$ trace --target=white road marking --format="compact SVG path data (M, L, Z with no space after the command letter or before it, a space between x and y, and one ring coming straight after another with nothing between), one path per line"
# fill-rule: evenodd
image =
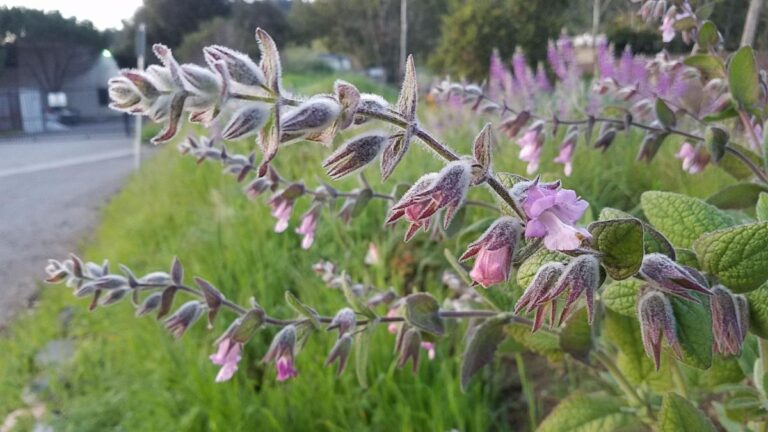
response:
M0 170L0 178L48 170L97 162L125 157L133 154L133 149L122 149L114 151L101 153L87 156L75 157L63 159L53 162L49 162L27 165L15 168Z

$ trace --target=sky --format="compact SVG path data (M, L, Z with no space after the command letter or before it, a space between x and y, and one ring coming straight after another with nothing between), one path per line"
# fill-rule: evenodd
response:
M142 4L142 0L0 0L0 6L12 7L17 6L48 11L58 10L65 17L75 17L79 20L90 20L98 29L121 28L121 20L131 18L135 10Z

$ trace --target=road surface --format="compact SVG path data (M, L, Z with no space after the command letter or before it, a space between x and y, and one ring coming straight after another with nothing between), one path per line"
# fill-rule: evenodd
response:
M49 257L62 258L75 249L97 224L100 210L118 190L131 173L133 164L130 139L126 137L119 123L77 128L72 131L33 137L5 138L0 143L0 328L6 323L13 313L31 304L45 274L43 270Z

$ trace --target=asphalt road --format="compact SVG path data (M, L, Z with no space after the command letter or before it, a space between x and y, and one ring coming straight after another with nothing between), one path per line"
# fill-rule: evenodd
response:
M132 172L133 162L130 139L126 137L119 124L79 128L69 132L31 137L7 138L0 141L0 327L17 311L31 304L45 274L43 270L49 257L63 258L86 238L98 222L99 211L118 190Z

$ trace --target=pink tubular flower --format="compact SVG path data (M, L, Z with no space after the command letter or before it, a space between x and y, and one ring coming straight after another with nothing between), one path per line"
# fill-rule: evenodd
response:
M265 362L275 362L277 373L277 381L281 382L294 377L298 377L298 372L294 366L294 351L296 343L296 327L293 325L288 325L278 332L272 342L268 351L262 360Z
M298 376L298 371L294 368L293 359L293 355L284 355L277 358L276 362L277 374L277 381L281 382Z
M544 139L543 129L544 123L540 121L538 121L533 124L517 142L517 143L521 148L519 155L519 159L523 161L528 162L527 171L528 174L532 174L538 170Z
M710 156L703 147L699 146L695 147L688 142L684 142L675 157L683 161L682 166L684 170L691 174L695 174L701 172L708 164L710 160Z
M582 240L592 237L586 230L575 226L576 221L581 218L589 204L585 201L579 198L573 190L561 189L559 183L540 185L537 178L527 189L522 199L522 204L525 212L530 219L526 226L525 234L527 238L538 237L543 237L545 246L550 250L572 250L578 248Z
M676 9L674 6L670 8L665 16L659 29L661 31L662 35L663 42L667 43L672 41L674 39L676 32L674 26L677 20L676 13Z
M387 313L386 317L391 318L400 316L397 306L393 308L390 308ZM389 332L393 334L397 334L399 325L395 322L391 322L387 327L388 331Z
M302 217L300 226L296 229L296 233L304 236L302 243L302 249L309 249L313 243L314 239L314 235L316 230L318 217L322 207L319 205L314 205L311 209L306 212Z
M274 230L279 233L286 230L291 216L295 200L305 192L304 185L299 183L295 183L288 186L284 189L275 193L270 199L268 203L272 209L272 214L277 220Z
M464 261L476 255L475 265L469 274L472 279L486 288L499 283L505 282L509 277L512 259L522 228L516 220L510 217L502 217L489 227L480 238L468 246L467 250L459 260Z
M421 348L427 350L427 355L429 360L433 360L435 357L436 353L434 343L430 342L423 342L425 341L421 342Z
M241 358L242 343L238 343L227 337L220 342L219 343L217 352L209 357L212 362L217 365L222 366L216 378L216 382L223 382L231 379L234 374L238 369L238 363Z
M563 142L560 147L558 156L554 160L554 162L564 165L564 175L569 176L572 174L573 164L572 164L574 152L578 137L578 129L575 129L567 134Z
M456 212L463 203L465 196L470 184L471 176L471 167L469 162L465 160L460 160L449 163L438 173L427 174L417 181L392 208L388 217L386 223L391 224L403 217L411 224L405 236L405 241L410 240L420 228L428 229L431 217L441 209L445 207L444 227L448 226Z

